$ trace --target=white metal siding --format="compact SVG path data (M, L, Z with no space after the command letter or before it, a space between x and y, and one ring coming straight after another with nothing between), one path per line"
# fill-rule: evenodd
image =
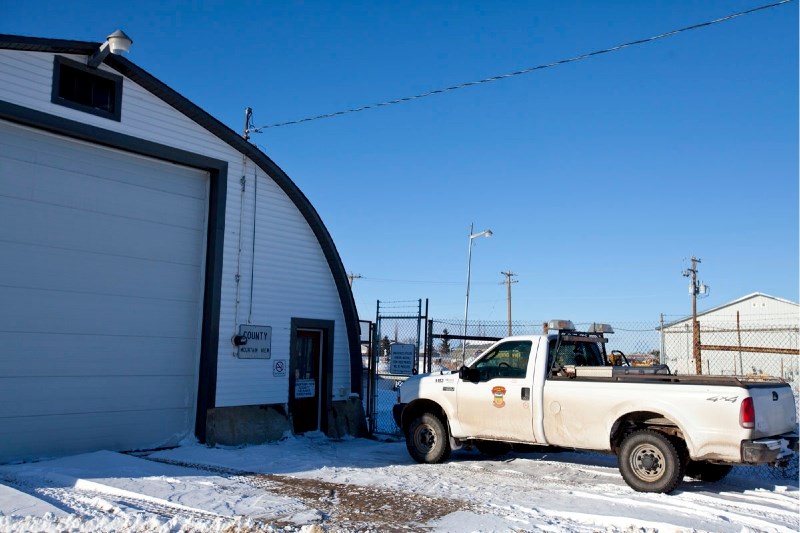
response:
M193 429L197 380L208 179L208 173L81 142L0 121L0 355L0 418L6 438L0 439L0 460L80 452L99 448L126 449L172 444Z
M698 321L701 326L701 344L728 346L737 346L740 341L742 346L787 349L798 349L797 329L800 324L799 306L792 302L756 294L698 315ZM798 380L798 357L767 352L703 351L703 371L713 374L736 374L763 373ZM666 361L673 370L682 373L695 373L692 355L692 326L690 317L666 328L664 342ZM737 311L739 315L739 327L737 330Z
M272 180L259 170L258 200L256 238L257 244L254 263L251 250L254 209L254 164L248 160L244 210L240 209L241 201L239 181L243 172L242 155L205 129L128 79L124 80L121 122L112 121L50 103L53 54L4 50L0 54L0 99L41 111L225 161L229 164L225 230L223 279L221 300L219 356L216 405L224 406L285 403L288 396L288 379L276 379L272 373L272 360L241 360L234 357L230 339L235 331L236 293L235 279L239 241L240 215L243 229L242 240L239 322L248 322L250 298L250 267L254 268L254 298L252 323L273 326L273 359L288 357L291 317L324 319L335 321L333 365L333 393L335 397L350 392L349 347L342 309L333 279L317 240L308 224L288 197ZM85 61L85 56L65 55L77 61ZM101 69L115 71L102 64Z
M230 340L235 331L237 312L235 302L236 289L235 276L239 221L238 214L241 198L238 179L234 191L229 191L229 208L237 214L228 216L226 238L226 272L223 276L223 294L233 296L222 300L217 399L217 406L250 405L263 403L280 404L288 402L288 376L274 377L272 371L273 360L289 359L291 317L330 320L335 320L334 339L335 343L333 395L350 392L349 348L341 307L332 276L317 240L305 220L279 187L262 172L258 171L258 203L255 234L256 242L255 263L252 259L254 172L252 163L248 166L242 237L241 281L238 322L272 326L272 360L245 360L236 358ZM251 267L254 271L252 318L250 314L250 283Z

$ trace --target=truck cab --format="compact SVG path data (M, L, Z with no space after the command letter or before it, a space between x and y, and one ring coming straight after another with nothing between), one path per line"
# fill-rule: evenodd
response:
M457 439L530 443L546 443L542 421L543 417L541 395L546 379L554 377L570 378L592 369L596 373L613 373L605 347L608 340L605 335L614 331L607 324L592 324L588 332L578 332L569 320L551 320L545 334L506 337L458 369L458 374L443 374L429 379L411 378L400 388L407 397L435 397L449 415L450 435ZM395 417L402 428L402 407L395 407ZM422 387L412 394L412 389Z
M455 391L454 406L455 420L451 419L452 434L467 438L513 442L546 443L542 425L535 422L543 420L541 393L547 379L570 379L576 376L608 376L632 370L632 367L612 366L606 350L608 339L605 335L614 332L610 325L594 323L587 332L578 332L572 322L567 320L553 320L548 323L548 331L543 335L508 337L497 343L468 363L460 368L457 380L453 380ZM669 371L660 366L645 370L652 373ZM624 364L623 354L618 360Z

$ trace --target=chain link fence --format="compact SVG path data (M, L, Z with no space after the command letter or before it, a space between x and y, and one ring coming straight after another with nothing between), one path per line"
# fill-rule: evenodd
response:
M719 321L711 322L699 320L701 366L703 374L745 376L771 376L780 377L793 384L796 393L800 384L800 372L798 352L798 341L800 337L800 327L796 324L741 324ZM696 369L692 346L692 329L691 320L680 324L664 327L663 332L666 361L674 371L683 374L695 374Z
M433 340L429 345L433 370L456 370L463 364L472 360L480 354L496 340L511 335L534 335L543 334L545 321L515 321L510 324L506 321L470 321L465 329L463 321L453 320L431 320L430 325L430 334ZM657 323L649 322L620 322L612 324L615 334L608 334L607 351L621 350L632 364L660 363L661 341ZM576 329L586 331L592 323L575 323Z

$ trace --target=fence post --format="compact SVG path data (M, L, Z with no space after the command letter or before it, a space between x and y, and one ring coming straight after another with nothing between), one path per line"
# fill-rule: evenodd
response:
M701 337L700 324L696 317L696 310L693 310L695 317L693 320L693 354L695 365L696 375L702 375Z
M665 364L666 359L665 348L665 342L664 319L664 315L662 312L660 315L660 364Z
M427 355L426 360L427 367L426 372L431 374L432 370L433 343L433 320L428 318L426 329L426 351Z
M686 348L687 360L687 373L690 373L691 365L693 363L692 358L691 339L690 324L686 322L685 327Z
M736 313L736 326L737 330L738 346L740 349L738 353L739 359L739 375L743 375L742 356L741 348L742 346L741 339L740 316L739 310Z
M368 425L368 430L370 435L374 434L376 429L375 410L376 412L376 392L375 387L376 383L377 367L380 355L381 346L380 337L381 332L380 323L380 300L376 301L376 321L373 330L372 352L369 361L369 379L368 396L366 417Z

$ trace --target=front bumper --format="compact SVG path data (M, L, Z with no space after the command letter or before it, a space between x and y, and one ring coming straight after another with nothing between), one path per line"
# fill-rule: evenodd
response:
M742 462L748 464L770 464L784 461L793 453L797 453L798 449L798 433L788 433L778 436L759 439L742 441L741 448Z

